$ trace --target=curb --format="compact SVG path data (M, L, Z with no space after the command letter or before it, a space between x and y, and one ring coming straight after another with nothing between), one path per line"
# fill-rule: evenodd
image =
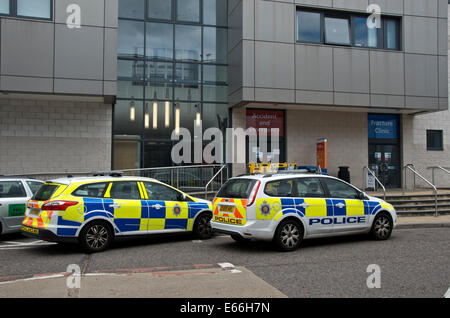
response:
M425 228L450 228L450 222L437 222L433 223L427 222L429 223L397 223L395 227L395 229L406 229Z

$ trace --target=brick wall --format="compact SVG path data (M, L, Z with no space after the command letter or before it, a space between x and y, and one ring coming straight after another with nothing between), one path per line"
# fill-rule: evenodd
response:
M112 105L94 102L32 100L34 99L0 99L0 174L11 174L57 172L77 172L107 170L111 169L111 140L112 118Z

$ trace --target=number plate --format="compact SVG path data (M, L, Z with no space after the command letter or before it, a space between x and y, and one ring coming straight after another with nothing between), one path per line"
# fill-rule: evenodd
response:
M29 214L35 216L39 216L39 215L41 211L40 209L36 208L32 208L31 207L30 212Z
M220 208L220 212L229 213L233 213L234 211L234 206L226 206L222 205L218 208Z
M39 234L39 230L37 229L27 227L23 226L21 228L22 232L23 231L34 234Z

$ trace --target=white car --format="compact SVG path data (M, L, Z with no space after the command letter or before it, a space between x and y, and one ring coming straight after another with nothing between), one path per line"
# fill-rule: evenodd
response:
M296 249L303 239L361 233L370 233L376 240L385 240L389 238L396 223L397 215L392 205L378 198L369 196L355 187L339 179L324 175L295 173L295 174L250 175L233 178L223 185L213 202L213 218L211 222L212 228L216 232L228 234L237 241L244 241L254 239L273 241L282 251L291 251Z
M32 179L20 178L12 178L0 177L0 234L3 234L16 232L20 232L26 209L28 200L36 193L43 183L42 181Z

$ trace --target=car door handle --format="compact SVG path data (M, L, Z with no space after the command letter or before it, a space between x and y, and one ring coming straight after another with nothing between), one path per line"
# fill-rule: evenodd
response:
M159 204L155 204L157 205L153 205L152 208L154 208L158 210L162 208L163 206Z
M299 206L305 209L309 207L310 205L307 203L305 202L300 205Z
M117 209L121 207L119 204L115 203L110 205L109 206L115 209Z
M339 203L335 205L336 207L341 208L345 207L345 204L341 203Z

